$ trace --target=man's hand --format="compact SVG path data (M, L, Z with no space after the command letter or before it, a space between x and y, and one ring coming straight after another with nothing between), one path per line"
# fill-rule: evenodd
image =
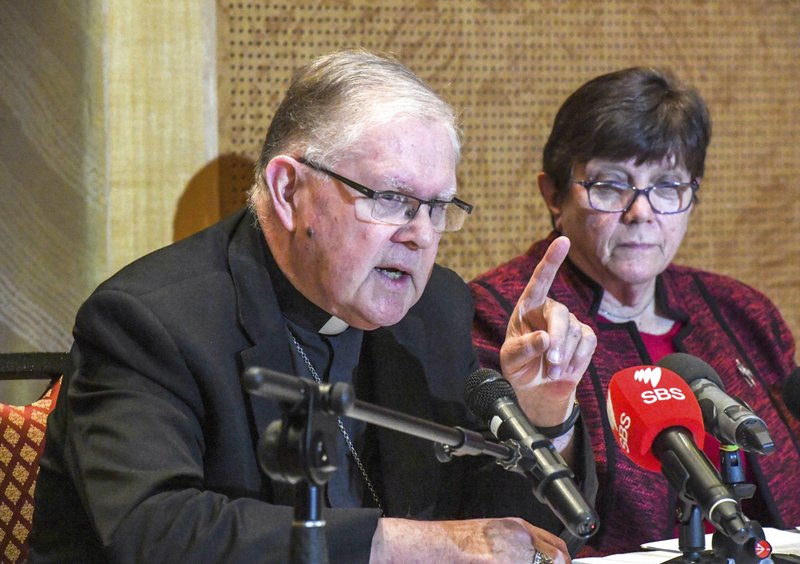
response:
M519 518L481 519L442 521L419 521L391 518L381 518L373 538L370 559L371 564L397 563L410 564L426 564L430 562L512 564L532 562L537 550L552 559L553 564L567 564L571 562L565 543L558 537Z
M590 327L580 322L564 305L551 299L547 295L559 268L566 257L570 247L570 241L563 236L554 240L534 272L513 311L507 329L506 337L500 352L502 374L512 383L523 409L536 426L553 426L562 423L571 411L577 385L588 366L597 343L596 337Z

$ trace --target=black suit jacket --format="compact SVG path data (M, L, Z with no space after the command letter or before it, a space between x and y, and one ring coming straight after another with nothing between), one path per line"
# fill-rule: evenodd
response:
M31 561L214 562L287 561L293 498L292 487L270 480L259 468L256 452L257 439L270 422L282 417L278 402L246 394L240 379L246 367L259 366L290 374L293 366L290 345L266 266L267 247L251 213L242 212L198 234L140 259L101 285L81 308L76 319L73 359L78 369L67 380L49 424L36 493L36 507L31 543ZM359 364L360 399L449 426L474 425L462 401L464 378L477 367L470 334L473 307L466 286L455 273L437 266L421 299L398 325L365 333ZM444 465L436 461L431 443L393 431L369 426L366 459L369 473L376 483L387 517L453 518L483 514L520 514L557 531L561 526L532 496L528 482L483 459L460 459ZM377 509L326 509L328 547L332 561L366 561L378 517ZM485 489L504 482L513 485L490 496Z

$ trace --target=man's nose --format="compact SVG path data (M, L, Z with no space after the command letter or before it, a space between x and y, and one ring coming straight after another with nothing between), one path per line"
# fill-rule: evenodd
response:
M413 243L420 248L428 248L435 242L437 235L432 222L430 208L428 204L422 204L418 209L413 219L406 224L402 229L407 235L408 241Z

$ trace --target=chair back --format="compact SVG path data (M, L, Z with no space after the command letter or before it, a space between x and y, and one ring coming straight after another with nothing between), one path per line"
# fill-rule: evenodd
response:
M0 354L0 379L50 379L50 385L39 399L27 405L19 406L0 403L0 562L24 562L28 554L27 540L32 526L34 494L39 468L39 461L44 449L47 417L55 406L61 383L61 376L70 369L69 355L65 353L17 353L11 354Z

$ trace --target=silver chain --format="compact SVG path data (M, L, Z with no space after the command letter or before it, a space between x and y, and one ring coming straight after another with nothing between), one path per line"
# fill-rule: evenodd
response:
M629 316L625 316L617 314L599 307L597 312L609 319L615 318L618 320L627 322L633 320L637 318L644 313L655 299L655 294L641 310L633 315Z
M337 416L337 421L338 427L353 458L357 466L376 505L380 511L382 516L384 516L384 511L382 505L375 489L357 453L349 435L346 430L342 422L340 417ZM293 343L315 381L321 385L322 381L305 352L293 334L290 334Z

